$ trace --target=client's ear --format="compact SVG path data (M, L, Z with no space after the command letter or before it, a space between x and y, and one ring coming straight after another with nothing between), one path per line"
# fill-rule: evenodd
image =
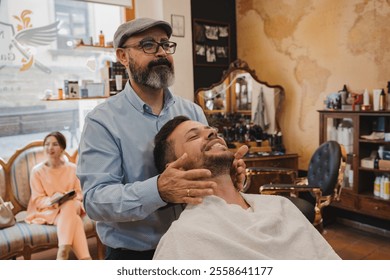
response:
M167 169L169 166L170 165L174 162L170 162L165 165L165 169ZM182 167L180 167L179 170L186 170Z
M174 162L172 161L167 163L166 163L165 168L166 170L169 166L170 165Z

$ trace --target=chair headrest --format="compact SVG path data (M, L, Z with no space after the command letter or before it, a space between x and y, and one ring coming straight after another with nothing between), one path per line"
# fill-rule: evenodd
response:
M327 141L320 145L314 153L310 161L307 176L309 185L314 185L320 187L322 192L322 195L326 196L332 194L336 185L338 182L338 175L340 166L341 156L341 149L339 143L335 141Z

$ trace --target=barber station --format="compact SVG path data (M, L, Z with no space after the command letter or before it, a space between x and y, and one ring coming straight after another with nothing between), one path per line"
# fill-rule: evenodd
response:
M324 0L302 1L218 0L0 0L0 268L6 261L87 260L92 261L119 260L225 260L316 260L390 260L390 72L386 60L389 50L385 48L389 22L390 4L385 1L344 1L338 5ZM122 266L120 273L130 274L131 270Z

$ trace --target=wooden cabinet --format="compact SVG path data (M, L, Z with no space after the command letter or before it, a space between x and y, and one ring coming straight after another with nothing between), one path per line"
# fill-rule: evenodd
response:
M245 164L246 162L247 167L268 167L289 168L298 171L298 155L296 154L284 154L286 155L270 156L264 156L254 157L244 158Z
M332 206L357 213L382 219L390 220L390 201L374 195L374 182L376 177L386 175L390 176L390 170L380 169L376 169L370 166L363 167L361 163L362 159L370 157L371 154L376 152L381 145L390 150L390 142L387 142L382 139L365 139L361 136L372 136L374 132L384 132L386 127L390 124L390 111L336 111L319 110L320 120L320 143L330 140L335 140L348 146L348 162L351 171L346 173L340 201L332 203Z

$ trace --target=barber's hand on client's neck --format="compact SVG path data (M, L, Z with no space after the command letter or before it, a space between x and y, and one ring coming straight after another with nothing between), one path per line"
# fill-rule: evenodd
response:
M167 165L166 169L160 174L158 181L158 189L161 197L165 202L174 203L180 203L197 204L201 203L203 197L214 194L214 190L216 187L216 183L209 180L213 174L207 169L200 169L184 170L183 168L185 161L188 156L185 152L181 157Z

